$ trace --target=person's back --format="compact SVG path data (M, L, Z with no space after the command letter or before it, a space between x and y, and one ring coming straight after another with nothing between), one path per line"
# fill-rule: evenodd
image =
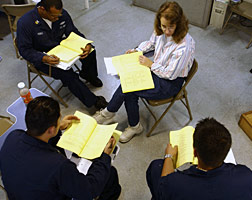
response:
M76 164L67 159L64 155L60 153L63 149L55 147L61 134L59 130L64 130L71 125L73 120L79 120L77 116L68 115L61 119L59 103L50 97L44 96L34 98L28 105L25 116L27 131L19 130L15 130L10 133L6 139L0 151L0 169L2 176L2 180L10 200L63 200L75 198L75 199L88 200L99 197L105 200L113 200L118 198L121 190L116 169L111 164L111 159L110 155L115 144L115 139L111 138L105 148L101 156L93 160L91 165L86 175L79 172L76 166Z
M161 178L160 181L158 196L158 199L165 199L180 200L184 199L191 200L199 199L206 200L252 200L252 173L250 169L243 165L236 165L228 163L224 163L223 165L215 169L206 172L197 168L195 165L186 170L182 171L178 171Z
M58 185L56 177L64 163L71 162L61 154L54 148L50 145L44 142L32 137L28 136L24 131L20 130L15 130L8 136L0 152L1 167L3 183L8 193L9 199L66 199L65 195L55 192L55 191L59 190Z
M147 182L154 199L171 200L192 200L196 199L203 200L252 200L252 171L247 167L243 165L236 165L229 163L223 163L230 149L232 142L231 135L224 125L223 125L212 118L205 118L197 123L193 136L193 147L194 157L198 157L198 165L192 165L189 169L181 171L175 171L176 160L179 148L168 143L165 152L164 160L161 159L152 161L147 171Z

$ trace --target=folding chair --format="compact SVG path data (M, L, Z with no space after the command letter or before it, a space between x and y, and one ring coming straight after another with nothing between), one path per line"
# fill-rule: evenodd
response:
M189 72L181 89L176 96L167 99L157 100L147 100L143 98L141 98L141 99L155 120L155 122L151 129L147 134L147 137L149 137L153 131L172 106L177 100L180 100L184 105L187 109L190 117L190 120L192 120L192 116L188 100L187 95L186 87L197 71L198 67L198 64L196 60L194 60L193 64ZM159 106L164 104L168 104L168 105L160 117L158 119L153 113L148 105L153 106Z
M17 58L20 58L17 47L15 45L15 36L14 32L16 32L17 26L17 22L20 17L29 11L33 9L36 5L34 4L29 4L17 5L7 4L3 4L2 7L4 11L8 17L8 20L11 33L13 41L14 46L16 51L16 54Z

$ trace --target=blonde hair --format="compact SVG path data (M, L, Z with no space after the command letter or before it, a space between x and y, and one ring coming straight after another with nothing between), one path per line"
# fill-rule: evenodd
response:
M184 14L182 9L178 3L176 2L164 2L160 7L156 15L155 21L154 24L154 29L157 35L161 35L163 34L163 30L161 29L161 25L160 18L163 17L170 22L171 25L176 23L176 27L175 31L172 36L173 40L178 44L186 35L188 31L188 21Z

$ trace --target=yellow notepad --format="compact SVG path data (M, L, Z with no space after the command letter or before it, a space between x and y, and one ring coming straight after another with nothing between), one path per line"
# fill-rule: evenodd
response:
M67 62L69 62L78 56L83 52L81 49L81 48L85 48L87 44L94 42L90 40L88 40L80 36L73 32L71 32L69 36L65 39L61 41L60 45L57 46L52 49L48 52L46 53L49 55L54 55L61 59L60 60L60 61ZM93 50L92 48L91 53Z
M118 124L106 125L99 125L94 118L87 115L78 111L76 111L74 115L80 119L80 122L73 122L71 126L64 133L57 144L60 147L66 149L75 153L81 157L88 159L93 159L99 157L102 153L107 143L111 137L113 135L117 143L122 132L114 130Z
M195 156L194 158L193 147L193 134L195 129L191 126L187 126L177 131L170 131L169 138L170 136L170 143L173 146L177 145L178 147L178 155L176 164L176 168L180 167L181 166L186 163L191 162L189 163L197 164L198 162L198 160Z
M147 67L139 63L139 56L142 55L142 52L135 52L137 53L126 54L118 56L112 57L112 62L116 69L120 77L121 84L123 93L124 93L143 90L149 89L153 89L154 87L154 83L152 78L150 69Z

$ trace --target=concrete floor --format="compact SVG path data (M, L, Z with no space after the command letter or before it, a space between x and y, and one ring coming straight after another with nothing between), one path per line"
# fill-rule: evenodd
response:
M251 100L252 74L248 73L252 66L252 48L244 49L249 40L249 35L230 27L226 30L223 35L219 35L218 31L210 26L204 29L190 25L190 33L196 42L196 58L199 64L199 70L188 86L189 99L194 119L188 124L195 126L198 120L207 117L213 117L224 124L231 132L233 140L232 148L237 162L252 168L252 142L239 127L238 122L242 113L252 110ZM94 3L90 2L90 10L84 9L83 1L79 0L73 5L72 1L63 0L64 8L68 10L79 30L85 34L87 38L93 40L97 50L97 57L100 77L105 85L100 89L92 89L97 95L104 95L108 101L119 84L119 79L106 74L103 57L115 56L123 53L128 49L137 46L140 42L149 38L153 30L154 12L132 6L130 0L98 0ZM120 144L121 150L114 164L118 170L120 181L122 187L121 200L151 199L151 196L145 178L145 172L150 162L154 159L163 157L165 147L168 141L169 131L180 129L188 123L189 118L186 110L180 102L176 103L156 129L152 137L147 138L146 133L154 122L151 116L140 101L140 108L141 122L145 129L144 133L134 138L128 144ZM0 65L0 97L1 101L0 108L0 114L6 114L6 109L18 96L17 82L22 81L27 82L27 74L25 62L15 58L15 53L12 43L11 35L9 33L0 44L0 56L4 57ZM93 110L88 109L64 87L62 93L70 108L65 108L61 105L62 115L71 114L78 110L86 113L93 114ZM117 117L119 124L118 129L123 130L127 125L126 113L123 106L119 111ZM45 90L44 84L38 80L32 86L43 91L49 95L53 96L49 90ZM161 113L162 106L154 109L156 113ZM53 84L56 88L60 86L60 82L56 80Z

